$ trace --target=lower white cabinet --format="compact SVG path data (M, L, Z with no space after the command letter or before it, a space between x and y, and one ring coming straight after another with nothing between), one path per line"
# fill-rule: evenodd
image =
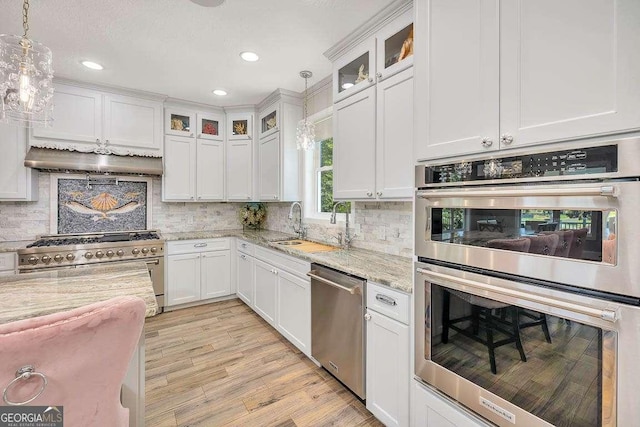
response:
M233 292L231 284L231 252L229 246L229 239L211 239L207 240L168 242L166 265L166 284L167 306L174 306L231 295Z
M3 276L16 274L17 262L17 256L15 252L8 252L4 253L0 253L0 276Z
M408 324L408 311L410 296L372 283L367 283L367 306L366 323L367 333L366 356L366 407L374 416L388 427L393 426L409 426L410 377L410 328Z
M311 351L310 345L311 339L311 296L310 281L293 275L281 270L277 270L277 330L305 354L310 355Z
M0 156L0 201L33 201L38 200L38 171L24 166L24 162L26 151L27 140L25 128L6 124L0 124L0 141L2 141L2 156Z
M421 384L417 380L412 380L412 425L415 427L489 427L489 425L472 416L463 409L442 396Z
M245 302L248 306L253 306L253 299L255 283L254 272L254 258L244 253L238 252L236 261L237 275L237 288L236 292L238 297Z
M272 266L260 260L254 259L255 289L255 296L253 309L270 324L275 327L276 309L277 274L277 270Z

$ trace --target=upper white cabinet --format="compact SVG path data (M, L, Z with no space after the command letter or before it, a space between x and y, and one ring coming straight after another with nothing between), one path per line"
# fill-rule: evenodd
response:
M254 149L251 129L254 115L253 112L243 111L227 112L227 125L228 133L226 151L226 190L227 200L232 201L246 201L252 199L253 181L253 153Z
M4 124L0 124L0 141L2 141L2 156L0 156L0 201L33 201L38 200L38 171L24 166L24 161L27 148L27 140L26 129L23 127Z
M411 3L407 2L400 8L390 11L369 29L360 28L325 54L334 62L334 108L333 115L334 133L334 200L389 200L408 199L412 197L414 184L413 171L414 156L413 151L413 14ZM352 47L351 36L358 40L363 34L369 35Z
M640 3L634 0L614 0L607 2L596 0L569 0L561 2L530 0L484 0L466 1L429 0L415 3L416 23L416 122L415 155L418 160L438 158L629 131L640 128L640 82L636 79L640 71L640 58L636 53L640 38Z
M54 120L51 127L43 128L33 128L30 137L30 144L34 146L74 149L78 151L92 151L100 145L105 145L116 154L126 155L133 154L162 156L162 102L158 99L149 99L65 84L56 83L54 97Z
M260 109L259 120L260 139L258 149L258 198L263 201L294 201L301 200L301 189L299 179L301 153L297 150L296 141L296 131L298 123L302 118L302 100L299 94L278 89L262 103L268 106Z
M165 147L163 185L163 201L193 201L204 202L225 200L225 145L224 138L221 128L224 118L223 114L197 112L170 106L165 112Z

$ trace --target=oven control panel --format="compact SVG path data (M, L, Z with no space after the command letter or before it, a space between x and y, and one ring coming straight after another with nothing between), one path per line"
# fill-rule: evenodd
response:
M449 164L433 166L423 166L424 174L424 184L432 184L509 179L545 177L578 176L617 172L618 168L618 145L613 145L586 148L545 152L528 155L521 155L475 161L467 161Z

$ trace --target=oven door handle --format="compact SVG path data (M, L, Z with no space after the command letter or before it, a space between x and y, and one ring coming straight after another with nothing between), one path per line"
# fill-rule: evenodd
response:
M149 265L159 265L160 260L158 259L154 259L156 260L145 261L146 264Z
M618 314L616 310L598 309L588 307L573 303L519 291L491 285L467 279L460 278L441 273L435 272L421 268L416 268L417 273L421 274L434 279L439 279L453 283L499 294L514 298L521 299L565 310L570 311L605 320L614 323L618 320Z
M613 185L603 185L594 187L579 187L577 188L569 186L565 188L543 188L530 187L514 189L503 189L481 190L472 189L446 190L423 190L416 193L418 198L427 199L436 199L458 197L466 198L485 197L520 197L543 196L602 196L615 198L619 196L619 188Z

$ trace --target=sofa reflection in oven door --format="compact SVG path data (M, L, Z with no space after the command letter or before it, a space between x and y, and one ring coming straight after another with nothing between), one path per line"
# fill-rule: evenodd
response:
M627 304L631 299L607 300L459 270L453 268L418 262L417 266L415 304L415 373L417 379L429 384L499 426L543 426L558 425L580 427L617 426L617 420L640 420L640 407L633 402L634 391L640 369L635 359L640 352L637 325L640 320L640 308Z

